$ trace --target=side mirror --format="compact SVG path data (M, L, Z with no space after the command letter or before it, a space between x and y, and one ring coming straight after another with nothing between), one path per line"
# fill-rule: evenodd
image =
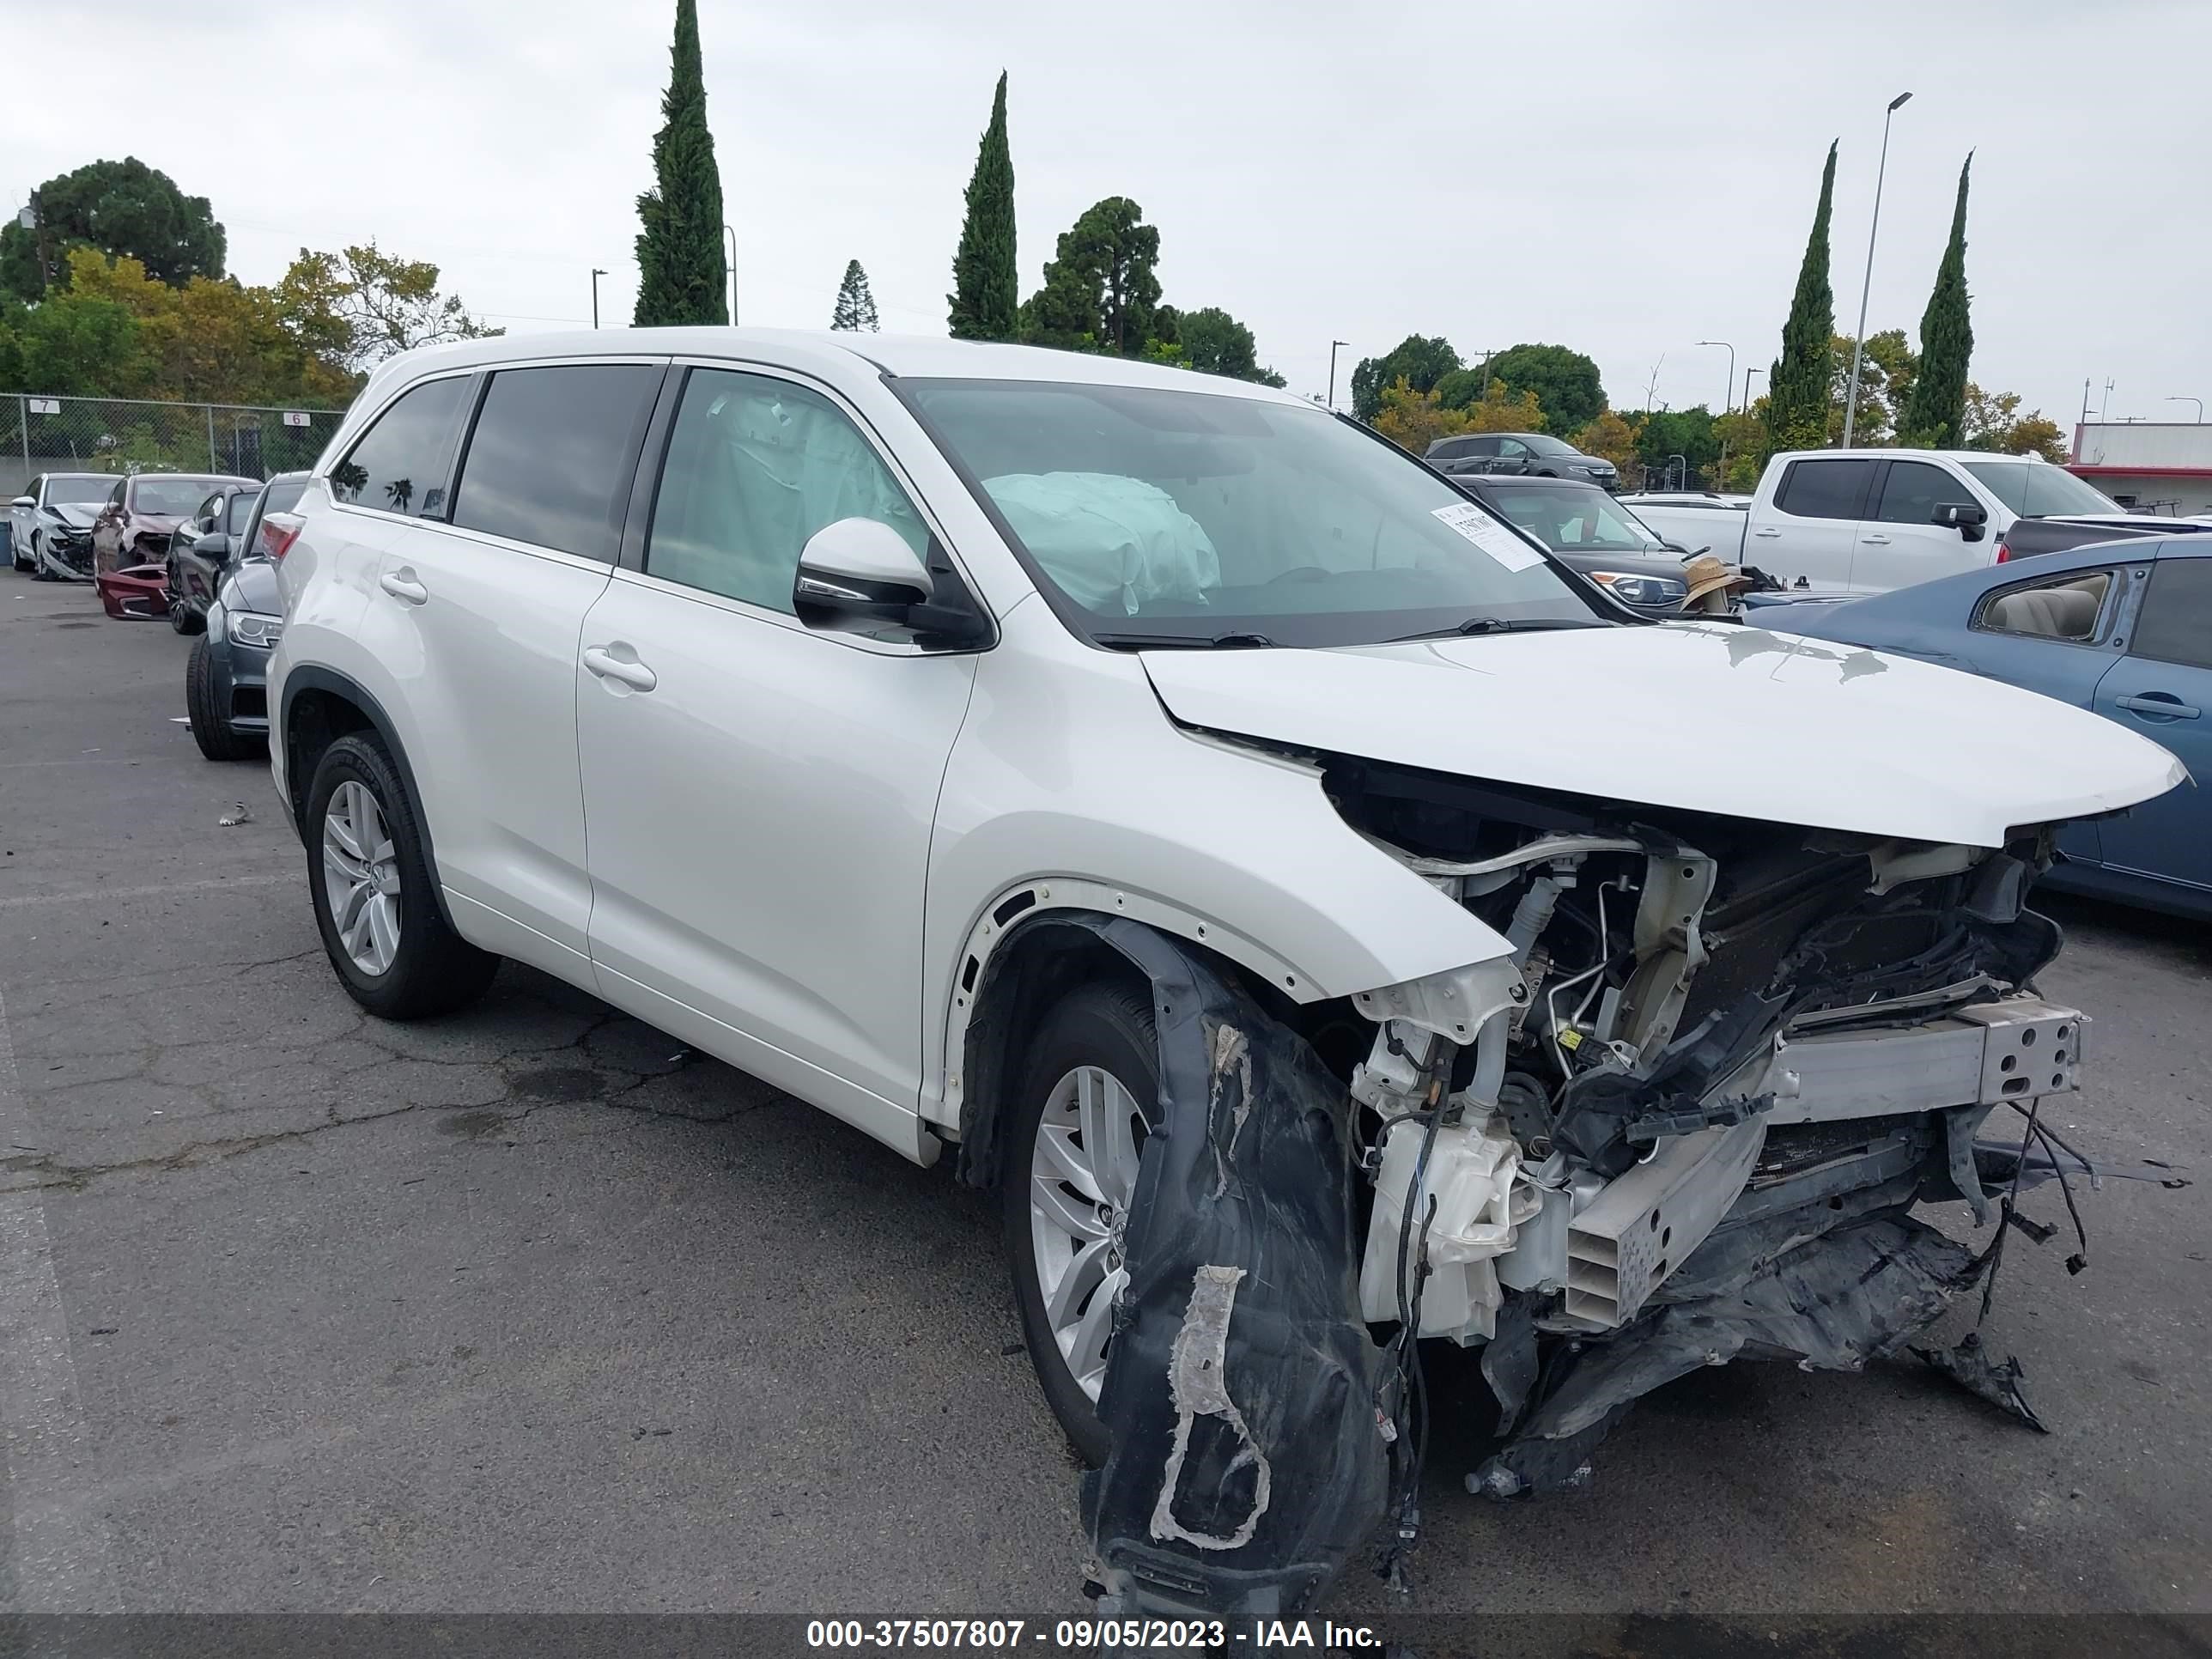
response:
M37 506L34 498L26 495L14 498L9 504L11 508L22 509L33 509Z
M896 623L906 622L912 609L928 601L935 586L922 560L896 531L879 521L855 517L837 520L813 533L801 551L793 586L793 608L803 621L811 623L861 617Z
M197 556L217 562L226 560L230 553L230 538L227 534L215 533L201 536L192 543L191 550Z
M1938 526L1958 530L1966 542L1979 541L1987 521L1987 512L1978 504L1965 502L1939 504L1931 511L1931 522Z

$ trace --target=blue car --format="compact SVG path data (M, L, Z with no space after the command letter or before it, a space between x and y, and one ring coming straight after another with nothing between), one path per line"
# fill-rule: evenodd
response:
M2200 537L2087 545L1844 603L1772 605L1746 619L1775 631L1865 646L1984 675L2090 709L2165 746L2189 768L2191 781L2120 815L2067 825L2058 838L2059 860L2044 879L2049 886L2212 921L2212 795L2202 785L2212 776L2212 545ZM2069 757L2060 750L2048 763L2062 771Z

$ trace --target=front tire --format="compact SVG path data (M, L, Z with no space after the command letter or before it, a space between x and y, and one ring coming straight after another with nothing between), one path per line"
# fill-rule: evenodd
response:
M192 611L185 600L179 572L173 560L167 568L168 619L173 631L180 635L191 636L204 633L207 621L204 616Z
M1032 1364L1046 1401L1073 1447L1090 1468L1103 1465L1112 1437L1096 1411L1109 1349L1114 1304L1126 1281L1122 1243L1145 1139L1160 1120L1157 1048L1151 1008L1140 994L1120 985L1094 982L1073 991L1046 1017L1030 1047L1007 1126L1001 1180L1003 1219L1017 1306Z
M340 738L322 754L308 792L306 823L314 909L327 955L349 995L369 1012L394 1021L452 1013L481 996L501 960L460 939L441 914L419 829L396 769L379 741L363 733Z
M185 697L191 731L204 757L212 762L225 763L247 759L259 753L263 746L234 731L218 705L214 684L214 665L210 641L204 636L196 641L188 660L185 678Z

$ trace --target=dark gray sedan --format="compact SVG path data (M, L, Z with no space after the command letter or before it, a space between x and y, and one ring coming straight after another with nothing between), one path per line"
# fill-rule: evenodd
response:
M1618 485L1619 471L1613 463L1579 451L1556 437L1534 433L1494 433L1442 438L1431 444L1425 458L1440 470L1454 475L1520 476L1578 480L1610 490Z
M185 675L186 708L193 737L206 759L222 762L258 757L264 753L268 728L265 665L283 626L276 568L300 529L294 514L309 475L300 472L277 476L255 495L249 515L221 559L214 596L205 612L205 632L193 645Z

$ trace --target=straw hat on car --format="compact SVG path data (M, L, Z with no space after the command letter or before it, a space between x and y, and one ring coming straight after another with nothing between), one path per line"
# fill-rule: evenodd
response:
M1681 607L1724 612L1730 597L1754 585L1752 578L1711 554L1702 554L1686 562L1683 572L1689 586ZM1710 596L1719 595L1717 603L1708 602Z

